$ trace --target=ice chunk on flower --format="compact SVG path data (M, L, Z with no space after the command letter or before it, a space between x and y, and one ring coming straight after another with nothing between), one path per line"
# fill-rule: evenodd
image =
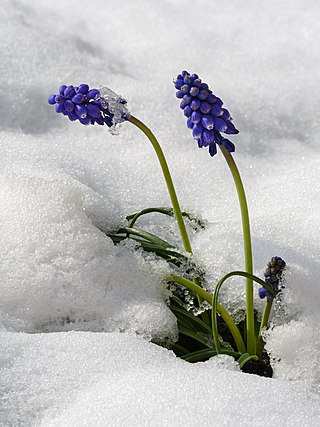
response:
M97 98L101 104L102 108L108 109L113 116L112 119L112 125L110 129L111 133L116 133L115 125L119 124L128 119L131 115L127 107L127 100L122 97L122 96L117 94L108 87L99 87L99 94Z

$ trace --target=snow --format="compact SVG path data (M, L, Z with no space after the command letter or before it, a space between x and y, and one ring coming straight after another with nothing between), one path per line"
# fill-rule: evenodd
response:
M44 426L133 425L164 425L191 426L196 424L202 426L210 424L229 425L240 419L244 424L253 426L259 424L269 426L276 425L281 420L286 425L299 425L304 426L319 425L319 396L308 394L303 390L279 380L275 381L237 372L237 365L225 356L197 364L187 364L166 350L127 333L93 334L82 332L70 332L41 335L30 335L7 333L5 350L8 357L3 370L2 382L4 390L10 389L12 393L7 393L3 404L7 415L3 425L40 425Z
M320 390L319 263L320 206L319 97L315 88L320 76L318 53L320 5L310 0L261 2L232 0L222 6L210 0L149 2L141 0L119 2L39 0L1 0L0 9L1 98L0 111L0 235L1 243L0 352L1 426L164 425L287 425L320 425L319 394ZM47 97L62 84L88 83L92 87L106 86L128 100L128 110L155 132L167 157L182 207L206 221L206 229L197 233L188 227L195 256L207 272L207 279L213 284L229 270L244 269L240 216L234 186L222 155L211 158L206 149L198 150L188 130L171 81L183 68L199 74L224 101L240 133L231 139L236 145L235 158L245 183L251 216L255 273L260 276L271 256L278 255L287 261L286 287L273 319L273 328L266 333L267 347L272 359L274 379L267 379L241 373L230 357L221 357L193 365L176 358L173 353L150 342L161 339L175 340L177 332L175 318L164 303L168 295L163 282L169 269L165 263L132 250L129 243L115 247L97 225L111 232L123 224L125 215L145 207L171 205L156 157L147 139L129 123L123 123L118 135L111 135L105 128L71 123L46 104ZM238 317L244 301L243 280L230 280L222 290L221 301ZM142 219L140 223L180 246L176 224L157 215ZM262 310L263 302L255 298L256 306Z

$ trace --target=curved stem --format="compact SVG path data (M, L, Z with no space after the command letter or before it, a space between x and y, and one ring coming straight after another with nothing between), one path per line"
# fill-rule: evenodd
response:
M241 213L244 243L245 265L246 273L252 274L253 270L251 239L249 217L248 208L244 188L238 169L232 156L223 146L219 146L227 162L233 177L237 191ZM252 279L248 278L246 280L246 317L247 339L247 347L248 351L251 355L256 353L255 326L254 321L253 289L253 284Z
M156 153L162 169L169 193L176 218L180 232L183 244L186 251L191 254L192 250L189 239L182 216L181 210L179 204L174 186L168 166L165 157L161 148L157 140L149 128L146 126L138 119L132 116L127 120L129 121L140 129L147 137L150 141Z
M264 346L264 342L262 337L262 333L263 329L267 326L272 306L273 302L273 298L267 298L267 301L264 310L258 336L257 343L257 354L261 359L263 354Z
M242 338L239 330L234 321L230 315L224 307L218 303L217 304L216 309L227 325L232 335L238 349L240 353L245 353L246 349ZM171 275L168 279L175 282L180 284L193 291L203 299L207 301L208 303L212 305L213 301L212 295L199 286L192 282L186 279L175 275Z
M220 290L224 282L229 278L233 276L239 276L248 278L258 283L269 290L269 288L272 289L271 286L266 283L259 278L253 275L246 272L238 271L234 271L227 274L220 279L216 287L213 295L212 310L212 325L213 337L215 344L216 349L219 354L220 352L220 345L218 336L218 328L216 312L218 311L218 299Z

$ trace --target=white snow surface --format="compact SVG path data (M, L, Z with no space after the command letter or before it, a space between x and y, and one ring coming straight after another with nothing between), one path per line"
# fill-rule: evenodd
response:
M319 75L320 3L309 0L271 0L267 2L231 0L227 3L205 0L122 1L82 0L0 0L1 101L0 106L0 240L0 426L204 426L209 425L320 426L320 260L320 194L319 189L320 151ZM208 281L213 285L225 272L244 268L240 215L235 188L221 153L211 159L206 149L199 150L188 129L171 80L184 69L198 74L224 101L241 133L230 138L236 144L235 158L244 181L250 209L255 273L260 276L270 258L276 254L287 260L286 287L273 315L273 326L265 334L274 372L272 380L242 373L232 359L224 355L199 364L187 364L168 350L149 342L153 339L176 340L176 321L165 302L168 296L165 279L170 267L151 256L146 257L127 243L116 247L96 225L112 232L122 225L127 214L148 206L167 206L171 205L157 158L145 136L129 123L123 123L118 135L111 135L105 128L70 122L47 104L47 98L63 84L89 83L90 87L106 86L127 99L130 112L148 125L157 136L166 155L182 208L206 220L206 229L197 233L188 227L196 260L206 269ZM154 215L141 220L139 224L181 246L175 221ZM227 282L220 299L235 316L244 308L244 282L238 279ZM255 296L256 307L261 311L264 303Z

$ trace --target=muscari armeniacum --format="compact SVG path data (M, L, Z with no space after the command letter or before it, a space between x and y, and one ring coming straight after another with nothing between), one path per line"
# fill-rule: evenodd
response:
M214 318L218 312L228 327L236 344L238 353L234 353L234 357L240 357L244 361L256 356L256 345L253 309L253 292L252 285L253 281L260 283L264 287L259 292L260 296L269 296L274 294L274 288L267 283L252 275L252 260L249 218L245 194L239 172L230 153L235 151L235 146L230 140L222 136L221 133L228 135L239 133L233 124L229 111L223 107L223 101L211 91L206 83L202 82L197 75L183 71L174 81L177 92L177 96L181 101L180 106L187 118L187 126L192 130L192 134L199 147L209 147L209 152L211 156L215 155L219 146L229 166L237 188L241 211L244 239L246 272L230 272L220 280L216 288L220 288L226 279L234 274L247 278L246 319L246 332L247 340L245 344L235 323L223 306L217 302L218 291L212 296L202 288L196 278L190 282L190 271L186 277L182 277L172 274L168 279L185 287L194 292L201 301L205 300L214 306L212 312L212 330L215 346L212 354L221 353L217 328L214 328ZM162 150L157 140L151 131L139 120L131 115L127 107L127 101L107 87L96 88L90 89L86 83L78 86L66 85L61 86L58 94L54 94L49 97L48 103L55 106L56 112L65 115L72 121L78 121L84 125L106 125L114 134L117 125L125 121L129 121L140 129L149 139L156 153L162 169L178 224L184 248L187 253L192 254L191 246L167 163ZM121 233L139 240L144 250L153 250L168 261L178 264L177 260L182 254L171 250L172 246L156 236L129 227L121 229ZM168 214L169 210L161 208L149 208L140 212L137 216L149 212L159 212ZM113 240L117 242L124 238L118 236Z

